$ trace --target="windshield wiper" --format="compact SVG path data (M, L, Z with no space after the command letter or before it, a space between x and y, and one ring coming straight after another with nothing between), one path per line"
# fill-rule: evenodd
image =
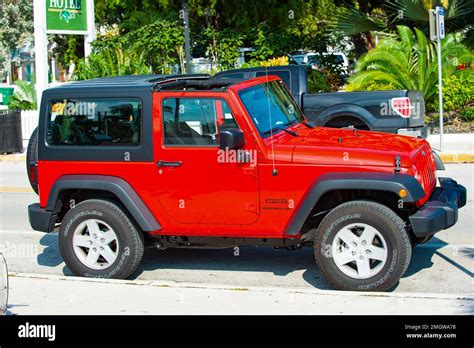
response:
M264 135L272 133L276 131L280 131L280 130L284 131L289 134L294 136L298 136L299 135L295 132L294 132L282 127L288 126L286 125L284 126L276 127L267 131L263 132L262 134Z
M302 124L311 129L314 129L315 127L307 122L305 121L301 121Z

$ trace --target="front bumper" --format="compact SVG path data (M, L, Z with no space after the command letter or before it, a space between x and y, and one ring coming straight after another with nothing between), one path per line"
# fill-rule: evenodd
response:
M436 187L428 201L413 215L409 217L410 224L416 237L423 237L428 236L452 226L457 222L458 216L458 209L462 207L466 204L467 193L466 188L450 178L438 178L442 187Z
M45 232L50 232L54 229L57 217L53 212L48 211L45 209L41 208L39 204L35 203L28 206L28 210L29 220L31 226L33 230Z

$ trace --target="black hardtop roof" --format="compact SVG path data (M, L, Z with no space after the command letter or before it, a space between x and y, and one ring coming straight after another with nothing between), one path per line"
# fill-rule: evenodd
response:
M45 94L50 94L52 95L64 93L68 94L96 90L101 93L105 91L110 92L124 90L157 91L166 90L177 90L185 88L201 89L221 89L243 81L242 79L235 79L217 80L207 74L170 74L166 75L152 74L147 75L114 76L71 82L53 86L45 90Z
M91 87L127 87L134 86L151 87L158 83L168 80L183 79L211 79L210 75L204 74L192 74L188 75L178 74L150 74L146 75L138 75L116 76L105 77L79 81L74 81L52 87L52 89L59 88L61 89L66 88Z

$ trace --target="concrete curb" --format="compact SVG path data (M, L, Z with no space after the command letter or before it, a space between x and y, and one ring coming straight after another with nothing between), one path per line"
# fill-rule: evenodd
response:
M0 162L25 162L26 160L26 155L22 154L10 154L8 155L0 155Z
M474 163L474 154L456 153L439 153L443 163L449 164L462 163ZM26 162L26 155L22 154L13 154L11 155L0 155L0 162Z
M457 163L474 163L474 154L457 154L443 153L439 153L440 157L443 162L444 163L448 164Z

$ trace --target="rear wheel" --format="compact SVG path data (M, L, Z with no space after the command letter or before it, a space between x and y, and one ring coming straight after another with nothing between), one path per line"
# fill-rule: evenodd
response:
M329 121L325 126L325 127L336 128L353 127L359 130L364 130L368 131L371 129L364 122L359 120L359 119L349 116L341 116L336 118Z
M124 279L131 275L138 267L142 259L144 251L143 235L137 229L128 217L119 206L112 202L103 200L93 199L81 202L67 212L62 221L59 241L61 254L66 264L73 273L78 276L88 277Z
M331 285L340 290L367 291L384 291L393 287L403 275L408 267L411 256L411 245L403 220L389 208L381 204L368 201L354 201L342 204L331 211L323 220L317 229L314 247L316 262L320 270Z

